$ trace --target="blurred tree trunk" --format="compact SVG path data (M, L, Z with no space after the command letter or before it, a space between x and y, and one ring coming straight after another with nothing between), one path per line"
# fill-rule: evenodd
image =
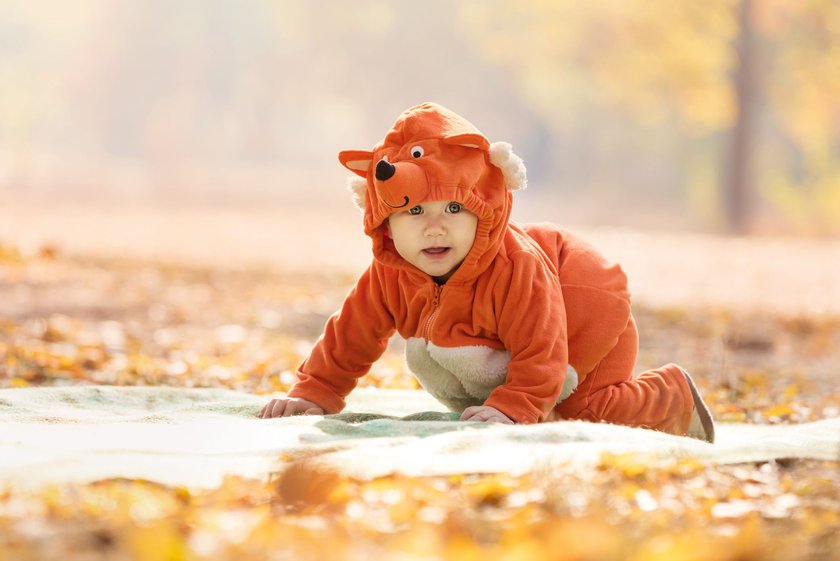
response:
M755 142L753 124L758 99L755 72L755 58L752 19L752 0L742 0L737 4L739 29L735 45L738 59L733 78L736 96L736 120L730 134L730 146L726 155L727 159L723 184L724 191L723 196L728 229L730 233L744 234L749 228L751 179L751 165Z

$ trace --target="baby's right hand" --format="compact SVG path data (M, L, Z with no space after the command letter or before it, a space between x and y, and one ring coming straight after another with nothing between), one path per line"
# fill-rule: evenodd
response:
M300 398L277 398L272 400L262 407L257 417L263 418L284 417L298 415L323 415L325 412L321 407L314 403Z

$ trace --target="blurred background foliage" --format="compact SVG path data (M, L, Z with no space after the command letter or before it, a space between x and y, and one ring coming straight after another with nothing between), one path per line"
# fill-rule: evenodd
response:
M437 101L466 116L493 140L509 140L529 167L530 188L526 196L553 220L737 232L840 233L840 4L835 0L599 0L593 2L485 0L406 2L378 0L335 1L325 0L143 0L5 0L0 6L0 200L223 205L267 205L348 204L336 152L346 148L371 148L403 109L426 100Z

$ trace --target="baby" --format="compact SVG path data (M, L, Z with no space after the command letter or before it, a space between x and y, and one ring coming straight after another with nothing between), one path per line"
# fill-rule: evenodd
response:
M654 429L714 442L714 421L688 373L674 363L634 376L638 337L624 273L579 239L550 224L517 226L509 222L513 191L526 187L525 166L507 143L491 143L469 121L439 105L428 103L407 109L373 151L342 151L339 162L360 177L351 186L356 201L364 210L364 230L372 241L374 258L299 369L299 380L284 398L273 399L260 410L261 418L340 412L357 381L382 354L395 331L405 338L407 365L428 392L469 422L532 423L565 419L600 421Z

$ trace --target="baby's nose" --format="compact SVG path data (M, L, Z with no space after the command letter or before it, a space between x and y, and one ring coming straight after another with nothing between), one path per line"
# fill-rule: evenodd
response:
M439 220L432 219L427 222L425 230L425 234L428 236L437 236L445 234L445 229L443 225Z

